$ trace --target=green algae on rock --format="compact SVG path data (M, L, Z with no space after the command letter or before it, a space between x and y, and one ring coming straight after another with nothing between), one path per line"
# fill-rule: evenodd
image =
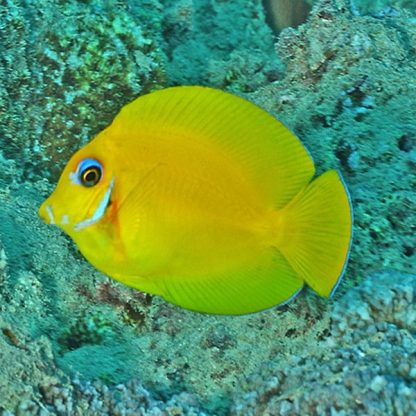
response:
M324 170L329 166L338 166L344 172L355 209L355 234L347 280L351 284L376 265L412 272L414 267L415 230L407 224L416 224L415 169L412 140L415 131L416 81L416 60L413 51L416 46L416 27L407 11L402 11L395 17L384 18L355 15L345 0L322 0L315 5L307 23L296 30L284 29L276 43L276 52L286 66L286 76L252 95L254 100L269 110L276 112L281 120L298 135L315 156L317 164Z
M121 6L95 3L70 2L64 5L59 2L20 0L10 0L4 5L0 5L2 24L0 50L0 108L3 115L0 125L0 134L4 144L1 149L7 158L18 159L26 175L36 174L43 177L56 176L62 165L79 145L90 138L108 124L122 105L136 97L140 93L164 85L163 57L153 39L144 33L137 21Z
M197 84L226 89L239 93L251 92L277 78L280 68L279 62L273 51L273 36L272 31L265 23L265 12L260 0L243 2L214 0L167 0L162 43L167 56L166 70L170 79L175 85L180 84L192 85Z
M385 271L368 276L360 287L351 289L338 302L331 313L331 323L328 329L329 334L314 352L305 351L303 355L295 355L283 364L276 361L265 363L260 371L250 376L242 386L242 395L235 401L231 414L244 416L248 414L311 415L333 414L352 415L362 414L371 415L382 415L393 414L408 415L416 413L416 355L416 341L413 335L416 327L416 276L393 271Z

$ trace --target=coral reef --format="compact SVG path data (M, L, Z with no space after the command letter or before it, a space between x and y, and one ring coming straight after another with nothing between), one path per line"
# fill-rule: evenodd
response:
M36 173L40 176L56 178L65 161L82 143L89 139L109 123L122 105L136 97L140 93L164 85L163 58L154 40L143 32L140 25L122 5L115 2L84 2L78 1L64 2L54 1L8 0L0 6L1 25L0 38L0 110L3 116L0 125L0 135L5 146L1 146L4 157L18 159L27 178Z
M313 155L319 170L335 167L341 170L347 181L355 210L354 242L349 270L351 276L356 278L376 268L388 267L414 272L415 225L416 200L413 190L415 186L415 119L413 109L416 104L412 91L416 89L415 66L416 30L408 12L402 11L396 16L383 19L378 17L354 15L346 1L323 0L315 5L308 22L297 30L285 29L281 34L275 48L286 68L285 77L251 95L252 99L274 113L301 138Z
M406 8L410 10L415 10L415 2L412 0L350 0L350 3L354 12L362 14L373 14L376 16L382 17L391 14L395 16L397 12L396 8Z
M408 415L416 413L416 340L414 336L416 325L416 276L403 274L396 272L381 272L368 277L360 287L352 289L335 305L331 315L331 323L328 329L330 335L321 343L318 350L311 354L306 351L300 356L293 356L284 364L274 361L265 364L262 370L248 378L242 388L247 392L233 404L232 415L253 415L268 414L291 415L355 415L359 414L374 415Z
M167 12L163 21L163 42L167 57L166 69L171 81L175 84L200 84L229 89L238 92L250 92L275 79L280 67L279 63L273 51L273 38L271 30L264 22L265 18L261 1L240 2L240 7L236 2L208 0L166 0Z
M121 384L110 388L99 382L85 382L75 379L69 384L64 385L57 379L53 377L39 387L43 404L32 401L22 401L17 410L17 415L32 415L52 412L56 414L80 416L89 415L98 415L131 416L137 415L148 416L170 415L179 416L207 416L201 409L197 401L191 394L183 393L165 400L159 400L151 395L143 386L133 380L125 385Z
M416 412L415 301L415 211L416 124L414 113L416 27L410 7L383 13L362 12L343 0L321 0L314 5L308 21L297 29L287 28L280 33L274 50L272 31L266 26L261 1L188 0L95 1L57 1L6 0L0 4L0 263L0 415L98 415L102 414L187 415L334 414L411 414ZM238 92L274 113L305 141L321 171L336 167L342 171L349 188L356 213L355 236L350 265L334 300L327 301L305 291L286 307L244 317L208 316L188 312L109 280L88 265L71 242L57 230L42 225L35 212L72 151L106 125L125 102L150 89L182 83L208 84Z

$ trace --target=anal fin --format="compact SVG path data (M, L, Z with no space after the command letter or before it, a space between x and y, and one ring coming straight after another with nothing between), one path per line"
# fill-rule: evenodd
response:
M299 292L303 285L302 279L298 277L282 254L271 246L264 255L259 257L256 261L209 275L200 274L194 277L169 276L164 279L164 288L161 292L163 298L170 302L190 310L207 313L236 315L257 312L288 301Z

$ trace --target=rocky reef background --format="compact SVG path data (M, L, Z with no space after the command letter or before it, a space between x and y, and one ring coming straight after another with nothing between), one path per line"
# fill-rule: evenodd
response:
M90 1L2 0L0 10L0 415L274 415L343 415L416 414L416 278L415 271L416 181L416 15L414 1L316 0L306 23L274 33L266 23L263 1L191 0ZM206 316L185 311L114 282L89 267L70 240L37 218L37 206L49 192L70 155L110 122L119 109L140 94L177 84L203 84L225 89L244 96L273 113L299 136L313 155L319 172L334 167L341 171L348 185L355 210L355 234L349 267L335 297L327 302L306 290L288 306L245 317Z

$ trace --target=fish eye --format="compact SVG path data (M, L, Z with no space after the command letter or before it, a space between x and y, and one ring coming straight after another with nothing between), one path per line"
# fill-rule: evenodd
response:
M78 179L81 184L86 187L92 187L99 183L101 179L102 175L102 165L97 161L93 159L85 159L78 165Z

